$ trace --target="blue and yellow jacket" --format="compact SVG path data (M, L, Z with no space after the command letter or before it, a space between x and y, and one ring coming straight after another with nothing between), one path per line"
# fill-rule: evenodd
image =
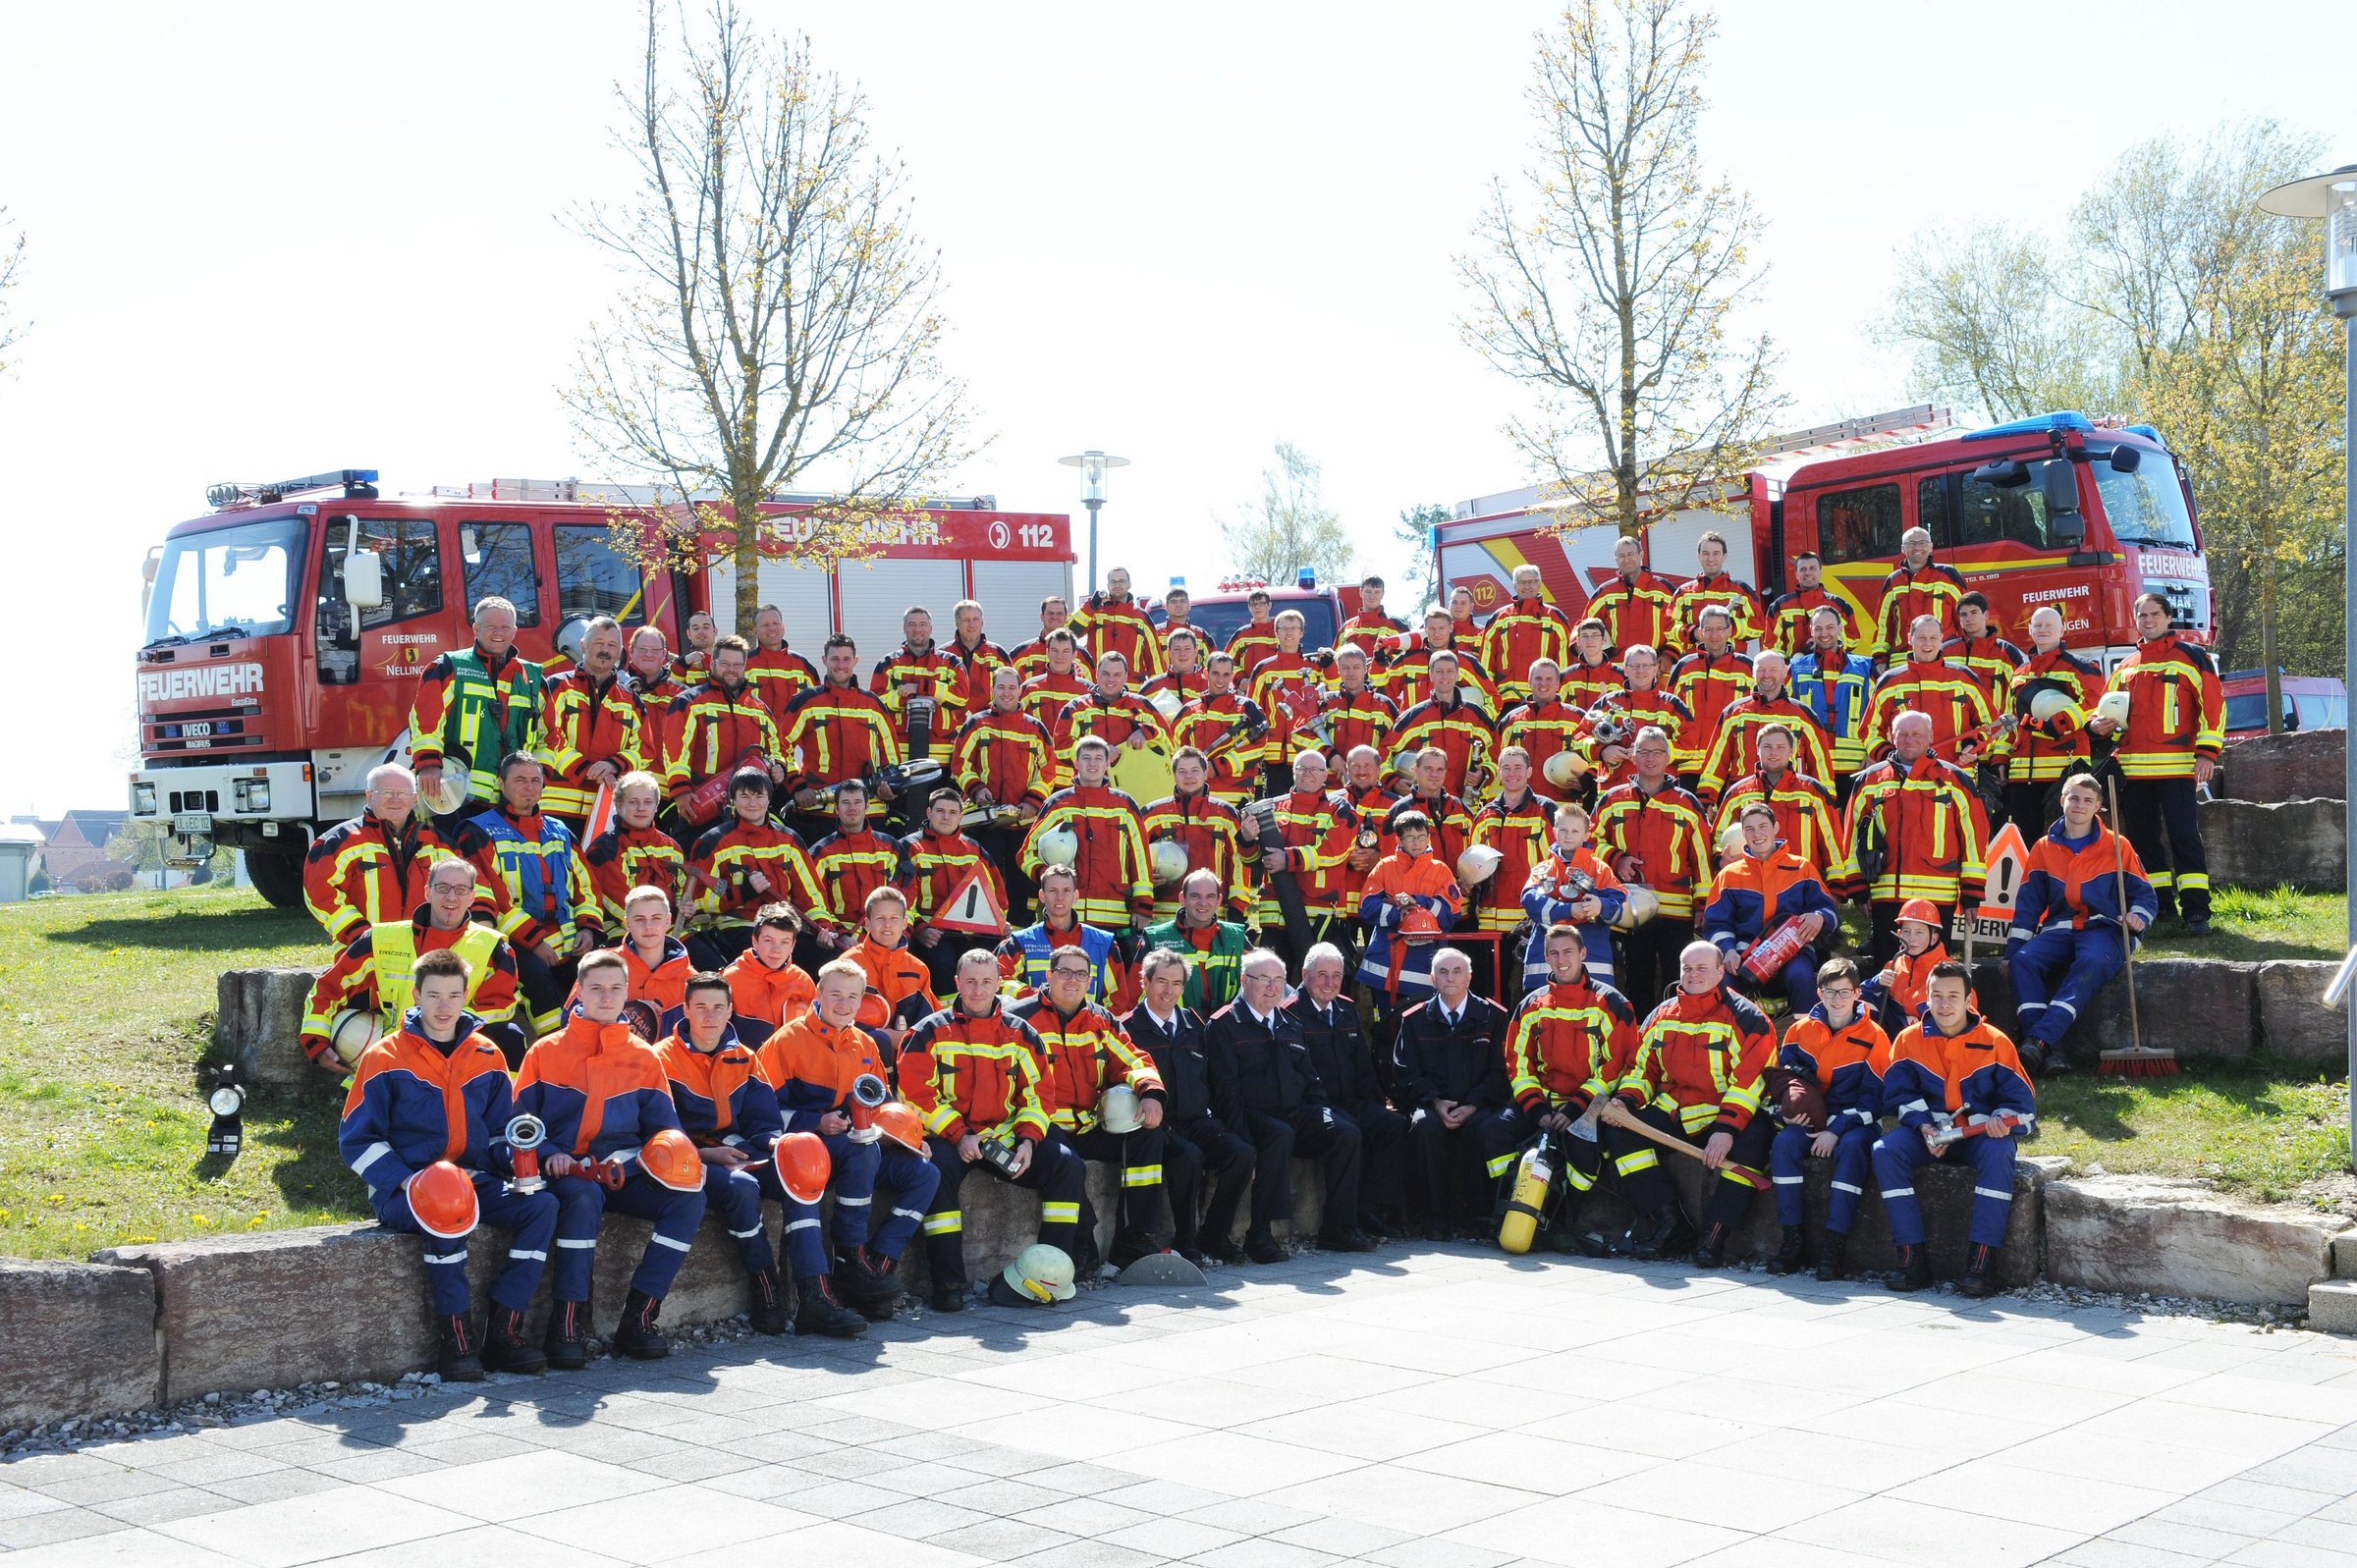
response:
M1786 683L1792 695L1816 717L1829 735L1833 777L1827 783L1852 775L1867 763L1869 716L1875 674L1870 657L1847 653L1828 659L1812 649L1793 659Z
M1826 1007L1821 1003L1792 1025L1778 1052L1778 1067L1806 1075L1823 1092L1827 1109L1826 1130L1837 1134L1878 1126L1884 1106L1883 1072L1891 1053L1891 1041L1869 1011L1862 1007L1846 1026L1836 1029L1830 1024Z
M505 1165L505 1141L493 1152L512 1113L510 1081L501 1051L476 1031L481 1020L470 1012L460 1015L456 1044L447 1054L424 1037L420 1013L413 1007L404 1015L402 1028L371 1045L356 1065L339 1131L339 1151L346 1163L365 1181L373 1198L390 1197L419 1168L446 1159L468 1170L495 1173Z
M2058 820L2031 846L2007 941L2008 961L2037 932L2061 923L2076 931L2099 925L2121 927L2127 912L2141 913L2148 924L2158 916L2157 895L2132 845L2099 822L2092 823L2090 836L2076 839L2066 837L2066 823ZM2120 910L2118 873L2123 862L2128 910Z
M1789 918L1809 913L1822 913L1831 928L1838 923L1838 911L1816 867L1780 839L1768 855L1756 858L1743 852L1718 874L1705 900L1698 934L1731 956L1738 945L1759 940Z
M644 1139L659 1129L681 1127L663 1064L650 1045L634 1036L625 1023L600 1024L576 1013L567 1018L564 1030L535 1043L526 1054L516 1082L516 1108L537 1115L547 1128L547 1147L554 1152L628 1162L635 1159Z
M1918 1128L1932 1124L1936 1112L1949 1112L1960 1122L2004 1112L2020 1118L2025 1130L2034 1123L2036 1095L2009 1038L1990 1025L1976 1012L1968 1012L1965 1028L1954 1036L1943 1036L1928 1012L1897 1035L1883 1079L1883 1111L1896 1116L1902 1125Z
M684 1023L654 1049L668 1082L678 1122L700 1147L730 1146L760 1156L767 1155L783 1128L778 1099L753 1051L731 1037L712 1053L699 1052L689 1043Z

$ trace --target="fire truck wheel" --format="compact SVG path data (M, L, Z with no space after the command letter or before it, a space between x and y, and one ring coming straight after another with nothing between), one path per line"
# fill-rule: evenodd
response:
M302 877L304 864L303 848L299 840L291 851L274 848L247 847L243 851L247 873L256 892L272 906L283 909L301 908L303 900Z

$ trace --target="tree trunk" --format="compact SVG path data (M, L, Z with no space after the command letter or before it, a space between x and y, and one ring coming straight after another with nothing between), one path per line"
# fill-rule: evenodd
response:
M761 558L758 529L759 512L757 506L748 509L740 499L733 508L736 525L736 538L732 553L736 575L733 630L750 639L761 598L759 575Z
M2275 565L2271 555L2264 564L2261 584L2261 653L2267 709L2267 730L2271 735L2282 732L2282 702L2275 635L2276 624Z

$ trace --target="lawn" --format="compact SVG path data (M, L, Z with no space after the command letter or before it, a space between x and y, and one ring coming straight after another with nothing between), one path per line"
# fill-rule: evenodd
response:
M2337 963L2349 946L2346 895L2318 893L2280 887L2266 891L2220 888L2213 895L2213 934L2199 939L2186 936L2181 922L2173 919L2158 922L2139 950L2139 957L2181 956L2251 962L2278 959L2319 959ZM1861 907L1844 903L1842 921L1852 949L1863 949L1867 940L1867 915ZM1976 956L1998 956L1985 946Z
M2303 1199L2347 1212L2351 1194L2344 1178L2350 1160L2346 1080L2309 1067L2270 1071L2263 1062L2244 1072L2208 1069L2173 1078L2110 1077L2082 1072L2038 1083L2039 1133L2032 1153L2070 1156L2081 1167L2098 1163L2110 1172L2203 1177L2225 1189L2268 1201Z

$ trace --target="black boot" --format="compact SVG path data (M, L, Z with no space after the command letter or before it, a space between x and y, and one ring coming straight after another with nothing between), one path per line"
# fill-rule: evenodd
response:
M963 1312L968 1306L968 1283L963 1279L948 1282L939 1281L938 1276L931 1292L930 1302L934 1312L957 1313Z
M1996 1273L2002 1248L1977 1244L1972 1249L1966 1272L1956 1285L1959 1294L1976 1299L1985 1298L1997 1293L2001 1288Z
M2070 1074L2074 1069L2062 1043L2058 1041L2044 1049L2041 1054L2041 1065L2043 1076L2050 1078ZM2035 1079L2041 1073L2033 1071L2031 1075Z
M671 1346L655 1325L662 1300L633 1289L629 1292L623 1316L614 1337L613 1346L618 1353L639 1360L661 1359L668 1356Z
M547 1365L556 1370L578 1370L586 1366L588 1358L587 1343L589 1305L587 1301L559 1301L552 1302L544 1342Z
M440 1320L437 1371L443 1379L450 1382L470 1382L482 1380L486 1375L479 1356L480 1347L466 1314L461 1314Z
M1817 1280L1831 1282L1842 1279L1845 1275L1846 1233L1829 1231L1825 1239L1815 1273Z
M790 1326L790 1309L786 1297L783 1276L772 1268L749 1273L748 1279L751 1292L750 1324L755 1331L768 1335L784 1335Z
M797 1335L823 1335L840 1338L858 1337L866 1331L867 1320L857 1312L842 1304L835 1295L829 1275L820 1275L814 1278L796 1279L796 1288L799 1299L795 1317L795 1330Z
M1253 1230L1246 1233L1243 1252L1254 1264L1271 1265L1287 1262L1291 1254L1270 1231Z
M1697 1231L1675 1205L1668 1209L1641 1217L1629 1233L1628 1256L1641 1261L1673 1261L1690 1255L1698 1238Z
M1785 1224L1782 1228L1779 1251L1765 1267L1770 1274L1786 1275L1799 1271L1804 1267L1805 1235L1802 1226Z
M1917 1292L1929 1288L1934 1282L1926 1245L1921 1244L1897 1246L1899 1268L1885 1274L1883 1283L1893 1292Z
M1725 1267L1727 1260L1727 1250L1730 1238L1728 1227L1723 1223L1713 1222L1708 1225L1694 1250L1693 1263L1697 1269L1713 1270Z
M487 1370L533 1376L544 1374L550 1366L547 1357L524 1336L522 1313L494 1307L491 1311L485 1342L481 1354L482 1363Z
M852 1249L842 1258L834 1277L842 1281L844 1295L852 1307L870 1321L883 1322L892 1318L903 1296L903 1284L897 1272L897 1260L880 1257L865 1247Z

